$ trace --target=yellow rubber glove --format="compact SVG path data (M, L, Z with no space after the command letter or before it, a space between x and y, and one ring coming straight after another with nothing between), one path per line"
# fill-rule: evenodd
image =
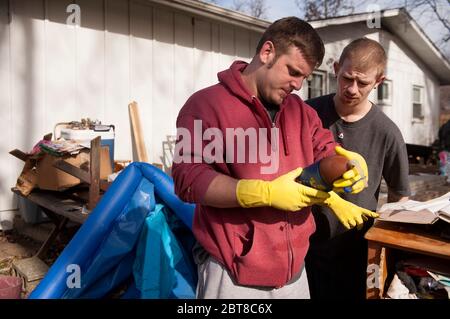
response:
M366 209L358 206L352 203L345 200L335 193L336 192L331 191L328 198L324 201L322 205L329 207L334 213L342 224L348 229L360 225L362 225L364 221L367 221L369 216L370 217L376 218L380 216L376 213Z
M363 157L360 154L346 150L340 146L336 146L335 150L337 154L341 155L347 158L350 162L350 164L354 167L343 174L341 179L339 179L333 183L333 191L342 193L346 192L354 194L358 193L368 186L368 169L367 164Z
M245 179L239 180L236 190L236 195L240 206L245 208L267 206L271 206L278 209L288 211L297 211L305 207L321 203L329 197L328 193L308 187L296 182L295 178L299 176L302 172L302 168L298 168L277 178L272 181L266 181L254 179Z

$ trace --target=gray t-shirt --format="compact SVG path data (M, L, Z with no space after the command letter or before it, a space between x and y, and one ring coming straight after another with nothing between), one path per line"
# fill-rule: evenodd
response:
M375 211L377 206L381 180L384 176L389 189L400 195L409 196L410 192L408 180L409 167L406 146L400 131L393 121L388 118L376 105L372 105L371 110L361 119L355 122L344 122L336 112L333 98L335 94L331 94L305 101L316 110L323 124L323 128L328 128L333 134L336 141L348 150L356 152L363 156L367 163L369 171L369 179L368 188L357 194L342 194L343 198L359 206ZM313 210L320 238L330 238L345 231L345 229L329 209L321 207L314 207Z

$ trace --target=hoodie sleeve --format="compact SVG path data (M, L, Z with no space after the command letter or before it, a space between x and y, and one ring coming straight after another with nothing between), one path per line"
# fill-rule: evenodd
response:
M172 169L172 174L175 186L175 193L184 201L194 203L201 203L208 188L213 179L220 174L209 164L205 162L201 152L205 146L202 136L205 129L204 122L196 119L193 115L180 115L177 120L177 139ZM196 141L201 144L195 146Z

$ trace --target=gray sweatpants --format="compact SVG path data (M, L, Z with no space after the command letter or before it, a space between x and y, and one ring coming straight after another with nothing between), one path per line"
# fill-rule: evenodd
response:
M197 298L200 299L310 299L309 289L305 267L302 271L287 284L280 288L254 287L244 286L236 284L224 267L210 256L204 262L198 265L198 273Z

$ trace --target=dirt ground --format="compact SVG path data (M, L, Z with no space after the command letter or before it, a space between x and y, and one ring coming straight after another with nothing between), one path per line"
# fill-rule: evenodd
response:
M16 275L12 265L15 260L32 257L38 250L40 246L40 243L30 238L21 235L14 229L10 231L0 231L0 275L12 276ZM24 290L22 294L22 298L26 298L30 291Z
M14 223L20 227L7 231L0 231L0 275L13 276L18 276L13 266L13 262L22 259L31 257L35 255L54 226L50 223L46 223L33 225L24 223L20 217L16 217ZM48 250L43 260L48 266L52 265L76 231L76 229L68 229L60 234ZM26 298L35 287L39 281L25 284L21 298Z

